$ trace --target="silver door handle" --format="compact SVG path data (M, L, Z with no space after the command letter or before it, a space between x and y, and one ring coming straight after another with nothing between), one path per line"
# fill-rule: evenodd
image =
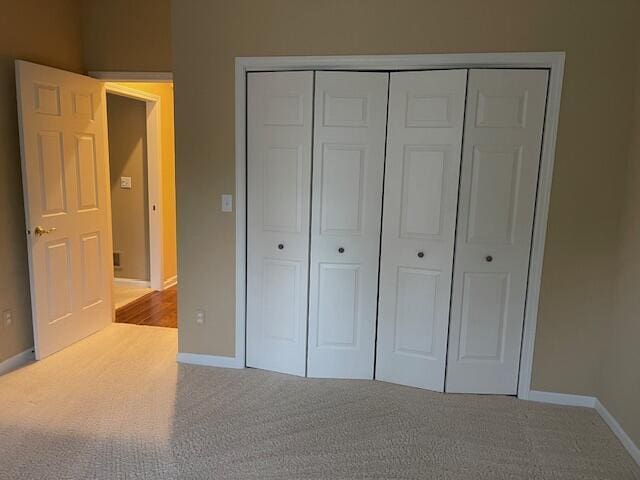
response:
M36 226L34 230L34 234L37 236L41 236L47 234L52 233L56 231L56 227L45 228L40 226Z

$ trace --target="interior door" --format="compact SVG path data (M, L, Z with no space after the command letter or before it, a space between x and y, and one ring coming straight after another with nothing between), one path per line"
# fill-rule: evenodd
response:
M248 74L248 89L247 118L248 126L247 149L248 172L247 263L247 366L304 376L306 365L308 269L309 255L309 222L311 167L313 72L261 72Z
M36 358L40 359L60 350L108 325L112 320L112 281L109 186L105 91L101 82L81 75L22 61L16 61L16 74L24 195L28 243L32 309Z
M517 384L528 272L548 78L548 70L493 70L471 70L469 75L455 260L446 387L447 392L516 394Z
M388 73L354 72L316 72L315 87L314 153L312 181L312 211L309 310L308 375L313 377L358 378L373 379L373 374L381 215L388 83Z
M442 70L444 71L391 72L383 217L376 368L376 379L440 391L444 390L446 354L461 150L467 76L467 70Z

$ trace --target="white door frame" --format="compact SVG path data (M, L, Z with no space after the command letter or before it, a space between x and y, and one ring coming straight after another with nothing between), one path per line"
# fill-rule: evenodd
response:
M163 224L162 213L162 173L161 140L161 98L156 95L127 87L107 81L104 85L107 93L113 94L145 102L146 109L147 170L149 217L149 246L150 276L149 287L155 290L163 290L164 286ZM147 282L130 281L122 279L128 283L141 285Z
M518 386L518 398L528 399L531 388L533 357L549 206L564 69L565 52L535 52L529 53L424 54L411 55L321 56L277 57L237 57L235 64L236 216L236 293L235 354L232 365L241 369L245 364L245 344L246 266L246 76L249 71L282 70L419 70L465 68L544 68L550 70L548 94L538 186L525 314ZM224 366L230 366L228 361Z

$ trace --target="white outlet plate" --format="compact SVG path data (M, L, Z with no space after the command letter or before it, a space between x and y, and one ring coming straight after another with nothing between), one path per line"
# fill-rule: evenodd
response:
M130 177L125 177L123 175L120 179L120 187L124 189L131 189L132 187L132 178Z
M221 206L222 212L232 212L233 208L233 202L232 195L230 194L223 194L221 197Z
M2 312L3 325L6 327L12 326L11 325L13 321L12 312L12 311L8 309Z
M202 310L197 310L196 313L196 323L201 325L204 324L205 320L205 312Z

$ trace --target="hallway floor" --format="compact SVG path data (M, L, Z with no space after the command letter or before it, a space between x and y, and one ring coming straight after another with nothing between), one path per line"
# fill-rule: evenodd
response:
M428 479L639 479L637 466L594 410L555 406L496 396L446 395L374 381L327 380L307 379L250 369L234 370L176 364L177 330L116 324L52 356L0 377L0 479L151 479Z
M121 307L116 309L116 322L140 325L174 328L178 327L177 314L177 286L173 286L162 291L151 290L140 297Z

